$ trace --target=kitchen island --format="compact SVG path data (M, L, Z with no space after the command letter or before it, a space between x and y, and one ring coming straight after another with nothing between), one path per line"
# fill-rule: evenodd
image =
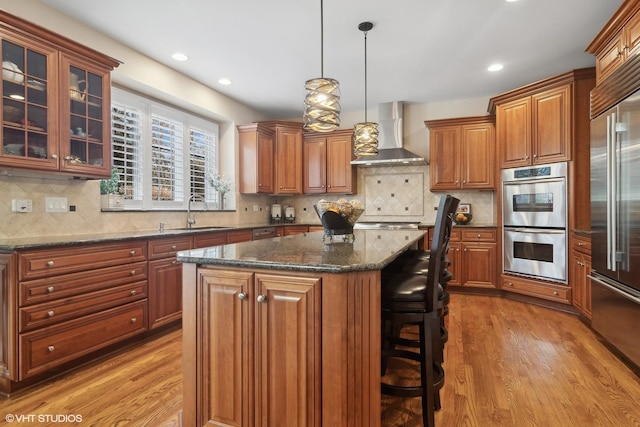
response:
M425 230L355 230L354 242L343 242L339 237L333 242L323 242L323 231L264 240L178 252L177 260L183 262L183 339L184 395L183 420L185 426L224 425L380 426L380 284L381 270L408 248L422 245Z

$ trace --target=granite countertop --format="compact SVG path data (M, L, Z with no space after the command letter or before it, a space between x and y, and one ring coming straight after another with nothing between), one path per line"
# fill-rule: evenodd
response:
M191 235L197 233L206 233L218 231L226 231L247 228L254 228L258 226L231 226L227 227L197 227L190 229L166 229L163 231L157 230L133 231L114 233L95 233L87 234L62 236L58 235L52 236L40 236L0 239L0 250L7 251L22 249L26 249L43 248L55 246L70 246L88 243L104 243L120 241L143 238L166 237L181 235Z
M338 238L333 243L323 242L323 231L319 231L269 239L178 252L177 260L181 262L234 267L252 268L339 273L351 271L381 270L403 252L424 236L425 230L354 230L355 240L351 243L340 242Z

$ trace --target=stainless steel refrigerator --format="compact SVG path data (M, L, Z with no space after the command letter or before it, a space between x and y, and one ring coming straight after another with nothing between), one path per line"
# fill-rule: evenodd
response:
M590 276L592 285L592 327L631 361L640 367L640 90L592 120L591 125L591 194L592 272Z

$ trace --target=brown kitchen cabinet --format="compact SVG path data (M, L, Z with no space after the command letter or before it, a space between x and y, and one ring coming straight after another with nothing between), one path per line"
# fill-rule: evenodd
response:
M623 3L602 30L590 44L587 48L586 51L596 56L596 84L601 84L610 75L629 59L639 52L640 46L640 11L636 2L630 2L628 1Z
M494 97L490 101L489 111L496 114L496 137L500 168L508 168L567 161L572 161L574 145L573 141L586 136L584 126L588 121L589 92L595 83L595 73L593 67L572 71L516 89L510 92Z
M9 277L8 287L15 290L8 293L8 299L2 302L9 311L15 313L16 322L4 323L8 340L0 353L9 354L7 368L3 373L2 392L8 393L14 384L37 375L46 373L68 362L115 343L147 331L147 241L134 241L126 242L82 245L20 251L15 254L15 270Z
M275 128L274 159L274 194L302 194L303 190L302 178L303 174L302 155L302 125L298 123L288 123L276 122L274 126Z
M0 148L0 167L10 169L22 169L34 172L57 173L89 178L109 177L111 164L110 123L110 72L119 65L118 61L48 31L21 19L0 11L0 36L3 54L2 117L2 144Z
M227 242L228 244L245 242L253 240L253 233L252 229L239 229L237 230L232 230L227 232Z
M193 247L194 249L198 248L218 246L226 244L227 240L227 233L220 231L221 232L203 233L198 233L194 234L193 239Z
M356 190L356 169L350 164L354 157L352 138L353 134L352 128L325 133L306 133L303 137L303 182L305 194L320 194L324 193L343 194L353 194Z
M182 264L176 261L176 252L192 249L191 237L178 236L150 240L148 244L149 264L148 311L149 319L148 323L150 330L181 319L182 315Z
M304 277L207 268L199 268L197 274L197 302L205 320L196 337L198 352L209 356L201 359L203 376L198 383L198 389L195 394L202 412L196 424L249 426L256 425L319 425L320 413L316 410L321 395L320 350L320 279L316 277Z
M581 314L587 319L591 319L591 282L587 275L591 273L591 240L589 236L572 232L570 237L571 239L570 265L569 272L569 280L573 289L573 305L580 310Z
M468 287L496 288L497 275L496 271L497 259L496 228L481 228L457 226L452 229L450 240L450 248L447 257L451 263L448 268L453 278L448 282L448 286L457 287L461 286Z
M495 149L495 115L425 121L425 125L429 128L430 138L429 137L431 166L430 173L430 188L433 191L465 189L495 189L494 167Z
M260 123L253 123L251 124L238 126L239 138L239 163L240 167L239 182L239 189L240 193L247 194L263 193L270 194L274 193L274 130Z
M500 288L505 291L522 294L551 301L566 304L572 304L572 296L570 287L561 283L551 282L527 278L521 276L502 274L500 278Z
M454 276L448 285L455 286L496 288L496 280L497 251L496 246L496 229L478 228L460 229L456 227L452 230L449 257L451 262L450 271Z
M309 231L309 227L305 225L285 225L284 228L284 236L286 236L305 233Z

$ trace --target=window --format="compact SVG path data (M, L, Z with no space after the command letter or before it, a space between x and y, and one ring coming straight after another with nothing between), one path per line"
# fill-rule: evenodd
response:
M145 210L162 209L185 210L190 194L200 195L205 200L209 209L217 208L218 199L216 191L209 184L209 177L218 173L218 125L212 122L142 97L114 88L112 92L112 158L113 166L119 169L121 187L125 197L125 209L141 209Z

